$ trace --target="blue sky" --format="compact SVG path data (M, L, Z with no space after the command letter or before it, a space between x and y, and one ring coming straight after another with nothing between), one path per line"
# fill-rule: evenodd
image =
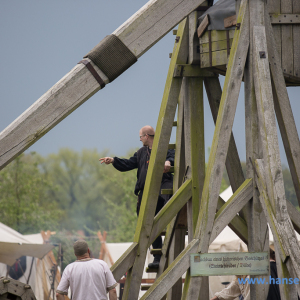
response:
M27 0L0 1L0 38L1 42L0 53L2 58L0 72L0 132L6 127L76 65L86 53L107 35L111 33L148 1L144 0L133 0L129 1L119 0L89 0L84 2L77 0L55 0L49 1ZM159 111L170 59L168 54L172 51L175 37L170 32L145 54L126 72L91 98L32 146L26 151L35 151L43 155L56 152L63 147L68 147L79 151L84 148L103 150L107 149L116 155L123 156L131 149L141 146L139 139L139 128L147 124L155 127ZM241 159L245 161L244 113L243 90L242 86L233 129ZM205 135L206 149L211 145L214 128L209 107L205 95ZM299 88L289 88L289 94L294 113L300 111ZM282 162L287 164L283 149L281 145ZM300 132L300 121L297 117L297 127Z

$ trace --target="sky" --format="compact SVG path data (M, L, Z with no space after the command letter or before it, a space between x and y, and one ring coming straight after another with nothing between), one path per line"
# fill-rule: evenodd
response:
M146 0L133 0L129 1L119 0L90 0L86 1L72 0L54 0L50 1L30 0L17 0L9 1L1 0L0 5L0 54L2 58L0 70L0 132L4 129L75 66L88 52L106 36L110 34L147 2ZM139 139L139 129L146 124L156 127L157 120L170 60L169 55L173 48L175 36L170 32L140 58L133 66L111 83L97 93L28 149L27 152L35 151L43 155L58 152L60 148L66 147L79 151L83 149L96 149L100 152L107 150L108 155L126 156L130 150L141 146ZM242 85L233 129L241 160L245 160L245 131L243 89ZM205 137L206 149L211 146L214 129L214 125L206 96L204 91L205 125ZM299 88L288 88L291 103L294 113L300 111ZM280 147L282 162L287 165L280 137ZM300 133L300 118L296 118L297 128ZM220 75L220 82L224 83L224 78ZM175 133L171 138L172 143L175 139Z

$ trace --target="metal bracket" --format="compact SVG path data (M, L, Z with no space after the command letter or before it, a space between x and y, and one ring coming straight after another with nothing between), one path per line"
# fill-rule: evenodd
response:
M261 51L259 52L260 58L266 58L266 52L265 51Z
M177 44L179 42L180 38L180 36L176 36L175 41Z
M241 23L237 23L236 26L237 30L239 30L241 25Z

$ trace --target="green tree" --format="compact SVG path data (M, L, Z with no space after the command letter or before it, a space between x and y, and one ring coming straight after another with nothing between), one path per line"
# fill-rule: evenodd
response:
M50 188L54 190L53 183L39 170L39 157L33 153L26 155L21 155L0 172L0 218L1 222L9 226L22 233L34 233L48 229L55 230L63 213L58 208L56 202L52 200L48 193Z
M136 197L133 193L136 177L136 171L121 173L110 166L102 165L98 161L100 157L107 156L107 152L99 153L95 150L84 150L80 153L69 149L62 149L56 154L52 154L44 158L43 165L43 170L55 183L58 188L50 190L50 194L59 204L62 210L64 210L66 215L64 219L61 223L61 228L72 230L86 229L86 233L89 234L87 228L93 231L102 230L108 231L107 240L116 242L129 241L133 239L136 221L135 211Z

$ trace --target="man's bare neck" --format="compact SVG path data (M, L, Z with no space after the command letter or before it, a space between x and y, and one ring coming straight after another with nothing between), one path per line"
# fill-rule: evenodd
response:
M90 256L87 252L87 254L85 254L81 256L77 256L77 260L80 260L90 258Z

